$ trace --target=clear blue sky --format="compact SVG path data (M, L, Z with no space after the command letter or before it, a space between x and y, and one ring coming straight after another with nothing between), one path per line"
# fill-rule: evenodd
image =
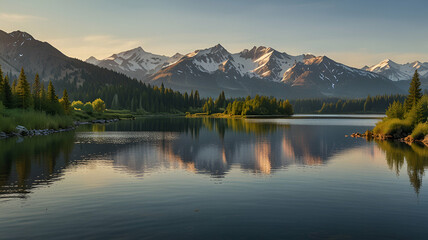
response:
M270 0L221 0L213 1L195 0L111 1L89 0L40 0L36 1L24 0L0 0L0 29L8 32L19 29L28 32L38 39L50 43L69 56L85 59L92 55L102 59L114 53L139 46L148 51L159 54L171 55L177 52L186 53L220 43L231 52L237 52L255 45L269 46L293 55L304 53L312 53L316 55L326 55L340 62L357 67L374 64L386 58L402 63L415 60L428 61L428 0L375 0L371 1L361 0Z

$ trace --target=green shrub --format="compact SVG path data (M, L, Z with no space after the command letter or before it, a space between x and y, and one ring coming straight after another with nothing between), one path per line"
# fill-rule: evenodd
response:
M95 111L100 113L105 111L106 107L105 103L104 102L104 101L99 98L98 98L92 102L92 106Z
M79 109L83 109L83 107L84 105L82 101L73 101L71 105L73 107L71 108Z
M414 129L412 132L411 136L415 139L423 139L427 134L428 136L428 124L426 123L419 123Z
M405 109L404 105L400 102L398 101L394 101L393 103L389 105L388 109L386 110L386 114L388 118L392 119L395 118L399 119L403 119L405 114Z
M93 107L91 103L90 102L86 102L88 103L85 103L82 109L84 112L88 113L92 113L93 111Z
M412 130L412 125L411 121L398 119L394 118L396 119L385 119L382 121L376 124L375 128L373 130L374 133L377 134L391 135L405 133L410 133Z

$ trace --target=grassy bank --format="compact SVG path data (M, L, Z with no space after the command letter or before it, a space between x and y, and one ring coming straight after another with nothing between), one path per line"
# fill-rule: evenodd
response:
M135 118L135 114L128 110L106 110L102 113L98 112L87 112L79 110L74 110L71 115L72 119L75 121L90 121L100 119L131 119Z
M69 127L73 125L73 120L71 117L64 115L50 115L43 112L33 110L11 109L2 109L0 112L0 132L5 132L7 133L14 132L17 125L25 126L28 129L56 129L65 128Z
M97 112L91 112L89 113L78 110L74 110L68 115L51 115L41 111L17 109L6 109L0 106L0 132L4 132L8 133L15 132L18 125L24 126L28 129L55 129L55 130L73 127L75 121L91 121L99 119L132 119L136 117L128 110L107 110L101 113Z

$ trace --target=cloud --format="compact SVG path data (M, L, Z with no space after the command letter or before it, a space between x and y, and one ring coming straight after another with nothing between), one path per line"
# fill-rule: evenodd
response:
M13 22L22 22L46 20L46 18L37 16L20 14L4 13L0 13L0 19L4 21Z

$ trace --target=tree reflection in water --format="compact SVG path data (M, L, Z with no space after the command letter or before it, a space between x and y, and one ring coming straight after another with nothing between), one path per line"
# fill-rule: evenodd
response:
M25 197L25 193L30 191L34 184L49 184L60 176L62 170L71 164L70 158L74 145L74 132L67 132L46 136L40 136L22 139L13 138L11 139L1 140L0 157L0 198L2 194L12 195L15 197Z
M416 193L418 193L422 185L422 179L424 175L424 170L428 165L428 148L419 144L415 143L411 145L396 141L380 141L376 140L377 145L385 154L387 163L390 169L396 172L397 175L400 175L400 172L405 163L407 164L407 172L411 184L414 188Z
M344 139L344 133L353 131L354 126L335 126L284 125L266 122L248 121L241 119L217 119L205 118L201 119L169 118L152 119L148 118L131 121L127 121L106 125L95 125L81 126L76 133L72 132L21 139L9 139L1 141L0 156L0 197L5 194L9 197L24 197L34 187L40 184L48 184L58 179L66 168L73 164L81 164L101 158L110 162L117 168L139 176L162 169L179 168L194 173L207 174L215 178L222 178L229 173L232 166L238 167L245 172L265 175L274 174L276 170L294 165L310 166L326 164L336 153L359 147L353 139ZM398 174L406 163L411 185L418 194L421 187L425 168L428 164L428 149L415 144L410 146L402 143L382 141L375 144L385 153L388 166Z

